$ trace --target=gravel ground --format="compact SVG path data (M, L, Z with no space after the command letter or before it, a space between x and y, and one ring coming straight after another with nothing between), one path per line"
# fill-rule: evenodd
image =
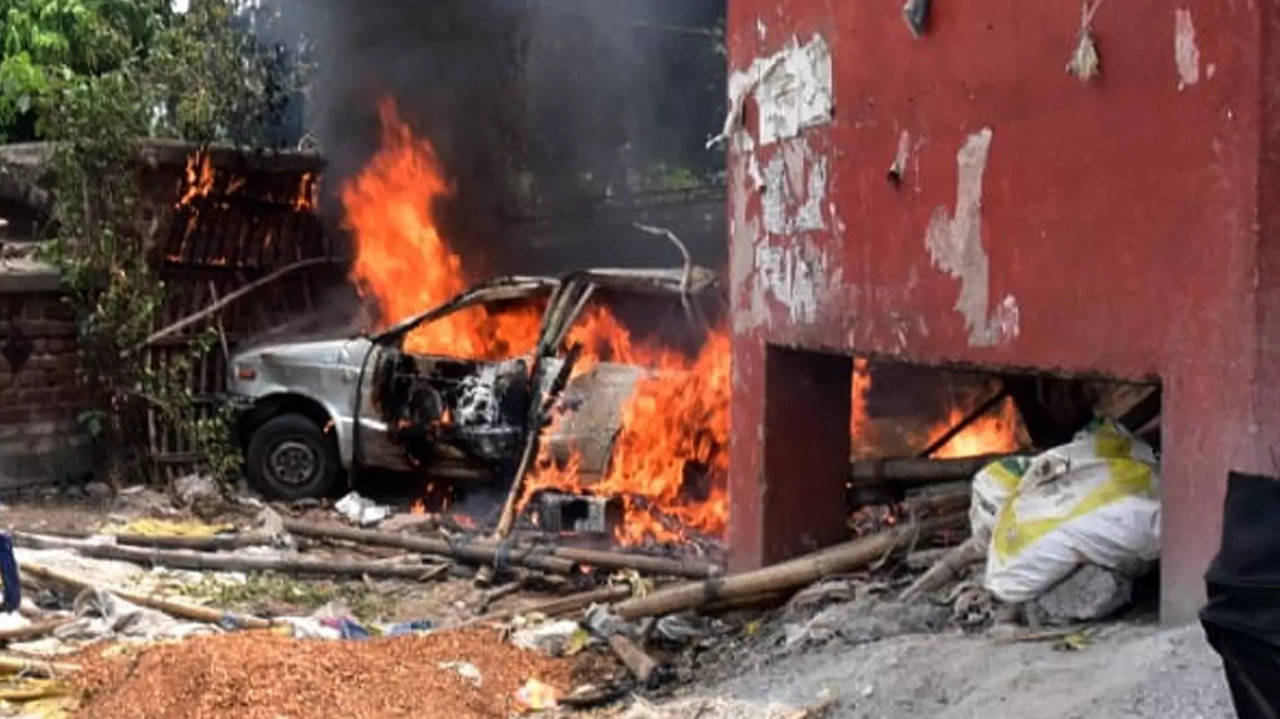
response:
M89 648L79 660L86 668L77 681L86 701L75 716L85 719L196 719L230 717L252 719L380 719L395 717L438 717L452 719L484 719L513 715L516 689L533 677L566 691L576 685L575 670L581 660L555 659L513 647L489 632L475 631L424 636L358 641L297 640L265 632L247 632L200 637L178 643L151 645L134 654Z
M834 692L839 700L826 717L932 717L936 719L997 719L1003 717L1148 717L1164 719L1210 719L1234 717L1219 658L1205 641L1198 625L1165 630L1149 624L1121 623L1104 628L1081 652L1055 649L1052 643L1007 643L985 636L964 636L956 634L905 636L854 646L838 641L821 648L779 656L758 652L736 662L728 678L713 684L691 687L675 698L653 704L637 703L625 714L633 718L722 717L729 719L779 719L817 702L823 691Z

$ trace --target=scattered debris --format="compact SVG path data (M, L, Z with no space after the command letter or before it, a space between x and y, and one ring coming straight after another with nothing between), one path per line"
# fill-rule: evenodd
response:
M552 656L559 656L564 655L575 635L583 631L576 620L562 620L547 622L539 625L522 628L512 633L510 641L516 646L531 650L537 650Z
M986 548L976 538L972 537L961 544L949 550L927 571L915 580L899 597L901 601L908 602L937 589L960 576L973 564L983 559L986 554Z
M217 507L222 505L224 501L222 490L216 479L208 475L200 474L188 474L173 480L172 490L173 496L180 507L187 508L193 508Z
M364 497L355 491L351 491L334 505L335 510L351 523L363 527L375 526L391 515L394 511L390 507L376 503Z
M1060 626L1108 618L1131 601L1133 589L1133 579L1118 572L1091 564L1085 564L1025 605L1028 624L1032 626Z
M557 706L558 693L555 688L536 679L530 678L515 694L517 709L523 712L538 711L553 709Z
M472 682L475 686L480 687L483 683L483 677L480 671L475 665L468 662L452 661L447 662L438 662L437 666L443 669L455 671L461 676Z
M808 645L822 644L837 638L853 644L870 642L911 633L930 633L940 631L951 617L951 610L944 606L920 603L910 604L871 598L838 604L824 610L802 625L786 627L785 632L785 646L792 649Z

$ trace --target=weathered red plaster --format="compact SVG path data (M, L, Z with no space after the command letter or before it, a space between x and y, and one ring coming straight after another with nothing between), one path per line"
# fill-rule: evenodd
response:
M807 129L796 140L748 150L730 143L731 281L735 323L730 535L733 566L748 567L773 557L767 548L789 542L769 534L793 530L763 521L779 481L766 447L770 373L766 345L899 356L930 364L963 363L1089 373L1163 381L1164 617L1188 619L1201 602L1201 575L1218 542L1221 499L1228 468L1280 474L1273 439L1280 427L1280 167L1280 4L1188 0L1199 57L1199 82L1179 90L1174 6L1155 2L1104 3L1092 23L1104 74L1086 85L1064 72L1080 28L1079 5L980 0L933 3L932 29L918 41L909 35L897 3L832 3L813 0L732 0L729 11L730 70L740 70L796 40L824 37L834 57L834 115L830 123ZM986 127L993 132L981 191L981 244L989 260L989 312L1007 295L1017 300L1017 332L990 346L975 346L955 303L962 283L932 263L924 239L937 208L955 212L958 151L970 135ZM768 237L761 228L761 199L752 172L788 146L830 163L823 217L827 229ZM763 246L820 257L816 311L799 317L763 287L756 251ZM905 130L911 151L899 187L885 179ZM755 136L755 108L747 102L743 133Z

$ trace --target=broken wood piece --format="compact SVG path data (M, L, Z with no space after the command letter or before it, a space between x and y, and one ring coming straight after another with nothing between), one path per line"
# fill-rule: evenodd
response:
M971 503L972 491L970 482L962 482L960 487L952 488L939 492L923 492L915 496L907 497L901 504L906 514L913 517L951 513L968 509ZM928 487L924 489L933 489Z
M480 612L485 612L492 603L497 600L510 595L520 590L525 585L525 581L523 579L515 581L509 582L505 584L488 590L483 593L477 611Z
M509 545L500 551L503 563L562 574L572 573L575 565L589 565L603 569L630 569L649 574L704 578L719 575L719 565L690 558L670 558L632 553L569 547L556 547L521 543ZM452 557L490 566L499 554L500 544L488 540L448 542L444 540L371 530L316 524L286 519L284 525L287 531L302 536L346 540L368 544L401 548Z
M185 569L221 571L269 571L281 573L334 575L419 580L438 570L437 566L392 566L368 562L329 560L313 560L294 557L278 557L242 554L214 554L181 550L165 550L104 544L15 532L12 536L19 546L46 549L71 549L84 556Z
M699 609L700 613L711 614L716 614L745 609L765 608L776 607L786 601L793 593L788 590L782 590L721 600L707 604Z
M330 525L322 525L290 519L284 519L285 531L302 536L342 539L370 544L402 548L422 553L442 556L481 565L491 565L495 562L521 566L559 574L572 574L577 564L571 560L554 556L547 550L524 546L515 546L501 549L495 544L482 544L465 540L451 541Z
M627 620L672 613L704 606L718 600L725 600L791 589L812 583L828 575L844 573L867 565L896 550L904 548L916 537L966 521L966 514L955 514L904 523L885 531L760 569L727 576L685 583L657 590L645 596L622 601L613 607L615 613Z
M268 620L248 615L242 615L218 609L158 597L113 587L103 586L78 576L26 561L19 561L19 567L23 574L65 585L80 591L88 589L107 591L129 602L161 611L172 616L222 626L256 629L268 628L272 625Z
M941 587L959 576L967 567L983 558L987 549L975 537L971 537L964 542L952 548L921 576L899 595L899 602L909 602Z
M911 552L905 557L903 561L907 568L918 571L926 571L931 568L948 553L954 548L952 547L938 547Z
M616 633L609 636L607 641L612 651L627 668L640 684L647 687L652 685L657 679L657 672L660 667L660 663L625 635Z
M72 617L61 617L34 622L23 627L0 630L0 641L11 642L26 641L48 635L60 627L73 621Z
M692 578L705 578L718 575L721 571L718 565L689 558L668 558L641 554L569 547L557 547L552 550L553 555L603 569L631 569L647 574L676 576Z
M9 674L20 674L44 678L50 678L79 672L82 668L79 664L60 662L53 662L30 658L8 655L0 655L0 673Z
M856 486L883 482L909 484L924 484L971 479L974 474L987 464L1014 455L1004 454L993 454L976 457L939 459L926 457L890 458L853 461L850 465L850 479Z
M146 339L133 347L121 351L120 355L122 359L156 342L212 315L228 305L292 272L309 267L325 264L339 265L350 259L348 258L319 257L300 260L289 264L230 293L202 309L150 334Z
M624 585L610 585L526 606L504 610L469 619L452 627L454 629L460 629L484 623L505 621L517 615L542 615L550 619L579 610L595 604L607 604L624 599L632 595L632 589Z
M128 534L113 535L117 544L132 546L203 551L217 551L256 546L267 546L272 544L272 537L259 534L216 535L209 537L163 536Z

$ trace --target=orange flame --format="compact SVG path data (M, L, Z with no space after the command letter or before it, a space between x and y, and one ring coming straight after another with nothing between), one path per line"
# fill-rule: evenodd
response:
M971 423L931 456L939 458L959 458L1011 452L1019 450L1018 429L1020 418L1013 400L1007 397L999 405ZM954 406L949 410L947 419L931 429L926 446L942 436L945 432L963 419L968 411Z
M209 196L214 188L215 177L209 153L204 150L198 150L187 156L182 193L177 205L182 206L190 204L196 198Z
M581 457L575 452L564 467L559 467L544 446L535 471L526 481L521 506L538 491L547 489L622 498L626 517L615 531L615 539L622 544L685 541L688 528L717 538L724 533L728 518L727 474L728 470L729 340L724 331L713 332L693 361L676 352L632 346L628 333L606 312L589 316L580 329L586 338L605 342L616 360L640 364L656 370L640 381L622 410L622 429L616 438L609 466L600 480L588 484L579 474ZM707 484L704 492L691 492L688 487L691 473ZM589 333L614 325L619 334L599 337ZM592 345L584 344L590 354Z
M600 481L587 484L579 474L580 457L576 455L559 467L544 449L535 472L528 478L522 503L542 488L621 497L627 514L616 538L627 543L679 540L687 528L711 535L722 535L727 517L727 465L729 374L729 344L726 332L714 332L694 359L676 351L634 344L628 330L605 308L589 306L568 333L568 344L581 343L584 349L573 375L580 376L602 361L623 362L653 369L653 373L640 381L622 410L622 425L608 469ZM358 288L376 298L385 321L395 321L442 303L465 288L468 281L461 257L451 249L432 209L451 192L433 147L400 120L393 101L383 100L379 107L383 131L382 146L361 173L342 188L346 227L355 238L356 258L351 275ZM527 306L495 314L477 306L420 327L404 340L407 352L487 359L512 356L528 350L536 341L541 319L539 308Z
M930 456L940 458L954 458L1013 452L1023 448L1024 442L1021 433L1021 418L1012 399L1007 398L971 423ZM858 456L875 455L877 447L873 425L875 421L868 415L867 398L873 382L869 361L865 358L855 358L852 380L850 430L854 453ZM931 445L967 416L976 405L975 395L952 399L954 403L946 409L945 417L935 422L925 432L911 432L907 434L914 446L923 448Z
M361 173L343 186L341 196L345 211L345 226L355 238L357 255L350 275L359 289L375 297L388 324L439 305L465 289L467 280L460 257L449 248L435 218L434 205L451 194L432 144L416 136L399 116L393 101L385 98L379 105L382 128L382 146ZM478 305L421 326L406 337L404 349L408 352L480 359L498 359L527 351L536 341L541 316L533 306L492 314Z
M867 395L871 387L871 377L868 358L856 357L853 361L854 368L851 385L851 410L850 433L855 442L861 437L865 436L868 421L867 408Z
M317 199L319 188L319 178L311 172L304 172L300 177L298 186L291 204L295 212L308 212L314 210L317 206Z

